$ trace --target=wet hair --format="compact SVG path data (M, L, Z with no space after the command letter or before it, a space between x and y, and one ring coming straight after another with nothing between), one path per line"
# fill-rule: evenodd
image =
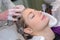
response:
M16 23L18 33L20 33L25 39L26 40L31 38L32 36L28 34L24 33L24 28L27 28L28 25L27 25L22 17L17 19L19 20L18 21L14 23Z

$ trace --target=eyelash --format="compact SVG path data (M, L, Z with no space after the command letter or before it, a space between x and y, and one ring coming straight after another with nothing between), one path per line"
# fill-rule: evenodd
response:
M35 15L33 15L31 19L35 17Z
M33 19L35 16L33 12L30 12L29 17L31 19Z
M31 13L29 16L30 19L33 19L35 15Z

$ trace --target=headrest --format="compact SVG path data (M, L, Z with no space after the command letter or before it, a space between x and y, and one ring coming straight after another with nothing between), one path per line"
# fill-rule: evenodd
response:
M55 26L57 23L57 19L51 15L47 13L43 12L42 13L48 17L49 19L50 17L49 26L51 27Z

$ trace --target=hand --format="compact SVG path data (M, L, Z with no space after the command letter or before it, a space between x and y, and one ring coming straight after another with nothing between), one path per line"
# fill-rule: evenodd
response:
M13 8L8 10L8 20L15 21L17 21L19 16L20 18L21 16L21 12L26 8L22 5L17 5L17 6ZM16 17L13 17L14 16Z

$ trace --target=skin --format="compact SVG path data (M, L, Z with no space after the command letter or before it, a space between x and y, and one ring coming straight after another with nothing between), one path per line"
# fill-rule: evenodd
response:
M9 11L5 11L2 13L0 13L0 20L7 20L8 12ZM2 18L2 16L3 16L3 17Z
M46 16L40 11L39 11L32 9L28 8L24 10L22 14L23 16L23 18L26 24L28 25L27 28L24 29L24 32L34 36L42 36L46 38L46 40L53 40L55 36L48 24L49 22L49 18Z

